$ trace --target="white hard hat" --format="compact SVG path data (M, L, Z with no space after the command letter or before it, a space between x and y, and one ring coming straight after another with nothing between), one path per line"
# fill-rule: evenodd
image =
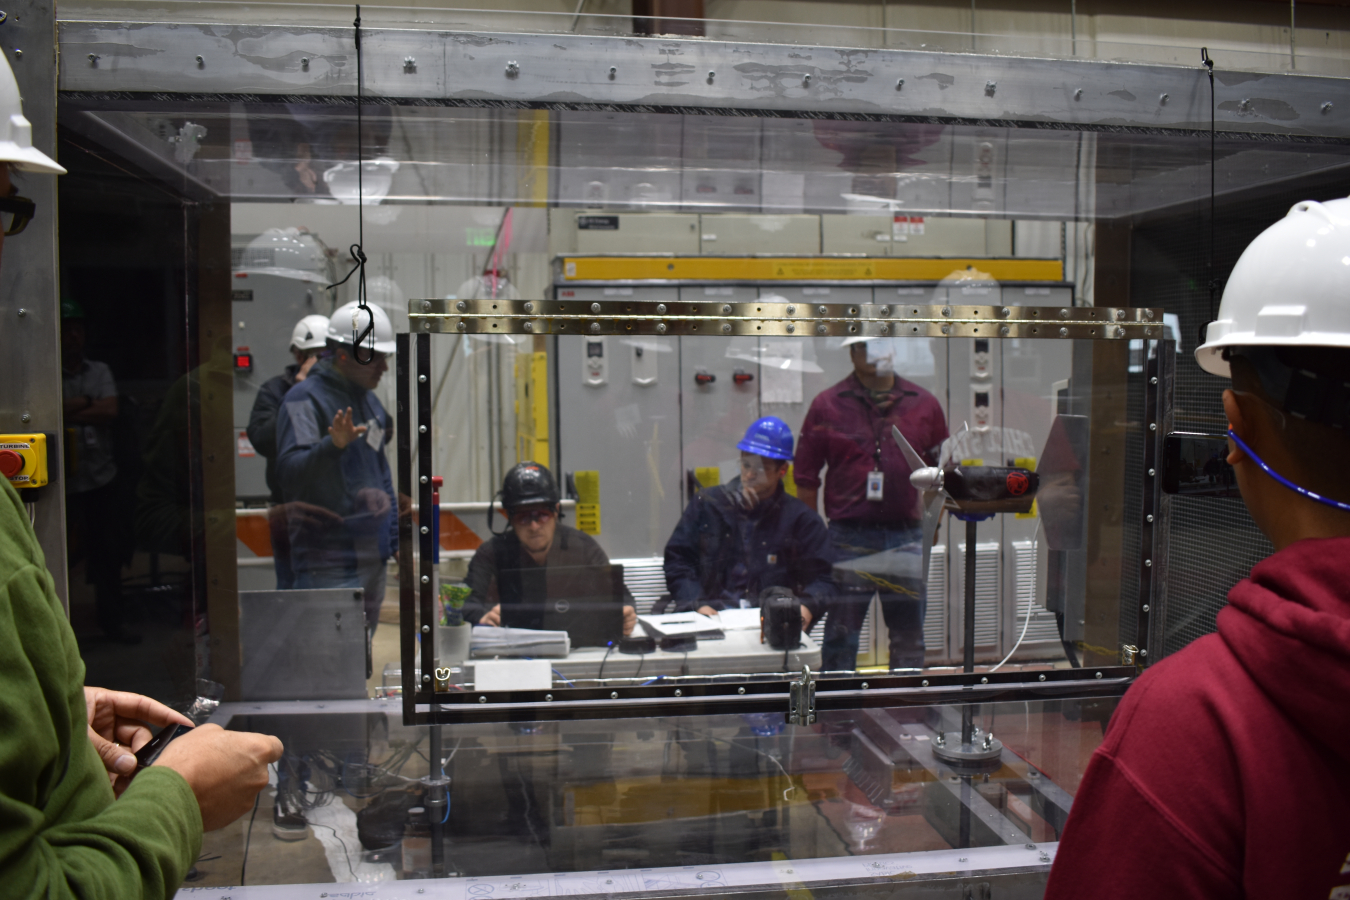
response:
M303 350L318 349L326 346L330 322L328 317L316 314L304 316L295 326L292 333L291 348Z
M352 301L335 310L329 321L327 333L328 340L349 346L353 345L353 338L365 330L370 321L366 313L361 311L356 301ZM385 311L378 305L368 304L368 308L374 317L374 349L383 354L393 354L396 350L393 327ZM362 343L363 348L369 346L367 337Z
M270 228L252 240L244 252L240 267L235 270L236 274L251 275L270 275L326 285L330 282L326 255L322 244L310 233L297 228Z
M0 124L0 162L8 162L23 171L52 174L65 174L66 170L49 157L32 146L32 124L23 116L21 99L17 83L7 59L0 66L0 116L4 117Z
M1204 343L1195 351L1198 364L1209 373L1230 378L1229 364L1222 356L1223 348L1245 346L1305 346L1350 347L1350 224L1350 199L1337 199L1323 203L1308 201L1297 203L1286 216L1265 230L1243 251L1225 287L1216 320L1208 325Z

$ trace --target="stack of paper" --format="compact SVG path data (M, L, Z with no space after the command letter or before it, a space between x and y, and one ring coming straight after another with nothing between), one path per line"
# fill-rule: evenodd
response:
M725 637L723 627L714 619L697 612L685 612L680 613L638 616L648 635L659 638L674 637L695 637L699 639L719 639Z
M473 629L471 644L471 657L475 659L490 659L496 657L564 658L570 654L570 638L566 631L549 631L477 625Z

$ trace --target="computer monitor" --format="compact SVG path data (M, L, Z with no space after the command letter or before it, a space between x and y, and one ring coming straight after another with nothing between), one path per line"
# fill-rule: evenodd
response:
M621 637L623 632L623 599L625 595L622 564L537 567L505 569L498 571L498 590L501 603L501 618L503 626L568 632L573 647L605 646Z

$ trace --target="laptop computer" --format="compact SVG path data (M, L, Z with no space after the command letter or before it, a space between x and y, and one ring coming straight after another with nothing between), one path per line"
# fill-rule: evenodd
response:
M497 572L502 624L509 627L567 632L573 647L605 646L622 638L624 585L622 564L587 566L556 566L533 568L504 569Z

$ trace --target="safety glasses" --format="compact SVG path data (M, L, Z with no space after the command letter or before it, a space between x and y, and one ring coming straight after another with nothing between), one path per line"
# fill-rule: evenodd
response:
M511 513L510 520L512 524L523 527L531 524L548 522L556 516L556 510L549 508L537 508L533 509L521 510Z
M31 200L18 196L0 197L0 223L3 227L3 235L12 236L21 233L33 218L36 210L35 203Z

